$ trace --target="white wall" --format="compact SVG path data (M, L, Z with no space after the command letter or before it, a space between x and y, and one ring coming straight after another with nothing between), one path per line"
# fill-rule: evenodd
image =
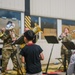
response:
M31 0L31 9L30 7L31 11L31 15L43 16L48 17L52 17L57 18L66 19L75 20L75 12L74 7L75 9L75 0Z
M43 53L45 58L42 62L42 64L47 64L48 62L48 61L51 51L53 44L50 43L49 45L46 40L38 40L36 44L40 45L43 50ZM61 54L61 42L57 43L59 44L54 44L54 45L51 57L50 62L51 63L59 62L55 59L57 58L60 58L61 57L60 52Z
M5 9L18 11L23 11L24 13L25 8L25 6L24 8L25 2L24 1L26 0L0 0L0 9Z
M75 9L74 11L75 5L75 0L30 0L30 14L33 15L38 16L51 17L65 19L75 20ZM11 10L20 11L24 12L25 10L25 0L0 0L0 9L6 9Z

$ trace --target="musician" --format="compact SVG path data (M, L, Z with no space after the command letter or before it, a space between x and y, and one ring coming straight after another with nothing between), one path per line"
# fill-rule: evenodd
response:
M6 72L7 71L7 65L10 57L11 57L11 55L13 53L14 49L16 49L15 46L12 46L11 43L16 40L15 32L14 31L15 24L13 22L9 21L7 22L6 28L2 30L4 31L4 33L3 36L1 38L3 40L3 48L2 48L2 72ZM16 63L15 57L11 58L13 62L13 64L16 69L16 66L15 63ZM13 48L14 48L14 49Z
M68 61L68 65L70 61L71 51L72 50L67 50L67 49L62 43L61 50L61 55L63 63L64 69L64 73L66 70L66 59ZM69 28L65 27L67 28L64 28L64 32L59 36L59 40L62 40L62 42L68 42L72 40L71 33L70 35Z

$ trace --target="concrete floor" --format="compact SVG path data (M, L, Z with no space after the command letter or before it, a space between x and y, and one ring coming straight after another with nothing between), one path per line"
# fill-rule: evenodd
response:
M59 71L59 68L61 64L50 64L48 68L48 71L47 71L49 75L54 75L52 74L56 75L54 74L59 75L66 75L66 73L61 71L63 69L63 65L60 69ZM23 75L21 74L17 74L17 71L14 71L12 70L7 72L9 73L5 75ZM42 72L44 73L46 70L46 66L48 65L42 65ZM25 71L24 67L22 67L22 71L24 74L25 75ZM1 73L0 71L0 75L4 75ZM44 74L42 75L46 75L48 74Z

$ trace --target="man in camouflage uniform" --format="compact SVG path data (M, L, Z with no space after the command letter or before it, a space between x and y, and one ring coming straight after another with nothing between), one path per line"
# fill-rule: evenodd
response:
M11 45L13 41L17 40L16 39L15 35L14 30L13 30L15 26L14 23L13 24L10 20L7 24L6 28L2 37L1 38L3 41L2 56L2 72L5 72L7 70L7 66L10 56L11 58L15 69L17 67L16 64L16 57L11 54L15 51L13 50L17 50L16 49L14 45Z
M66 72L67 68L66 70L66 61L67 59L69 65L71 53L71 50L68 50L62 43L61 50L61 55L63 63L64 68L64 72ZM63 40L61 41L64 42L68 42L72 40L72 38L69 32L69 29L67 28L65 28L63 33L60 35L59 39Z

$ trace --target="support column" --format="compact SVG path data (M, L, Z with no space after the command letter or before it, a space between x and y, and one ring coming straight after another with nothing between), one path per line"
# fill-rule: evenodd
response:
M41 18L40 16L38 20L39 22L39 26L41 29ZM39 40L41 40L41 33L39 33Z
M57 19L57 37L59 37L62 32L62 20L61 19Z
M25 33L24 32L24 13L21 13L21 34Z
M25 22L25 27L29 28L30 30L31 28L31 22L30 9L30 0L25 0L25 14L24 18Z

